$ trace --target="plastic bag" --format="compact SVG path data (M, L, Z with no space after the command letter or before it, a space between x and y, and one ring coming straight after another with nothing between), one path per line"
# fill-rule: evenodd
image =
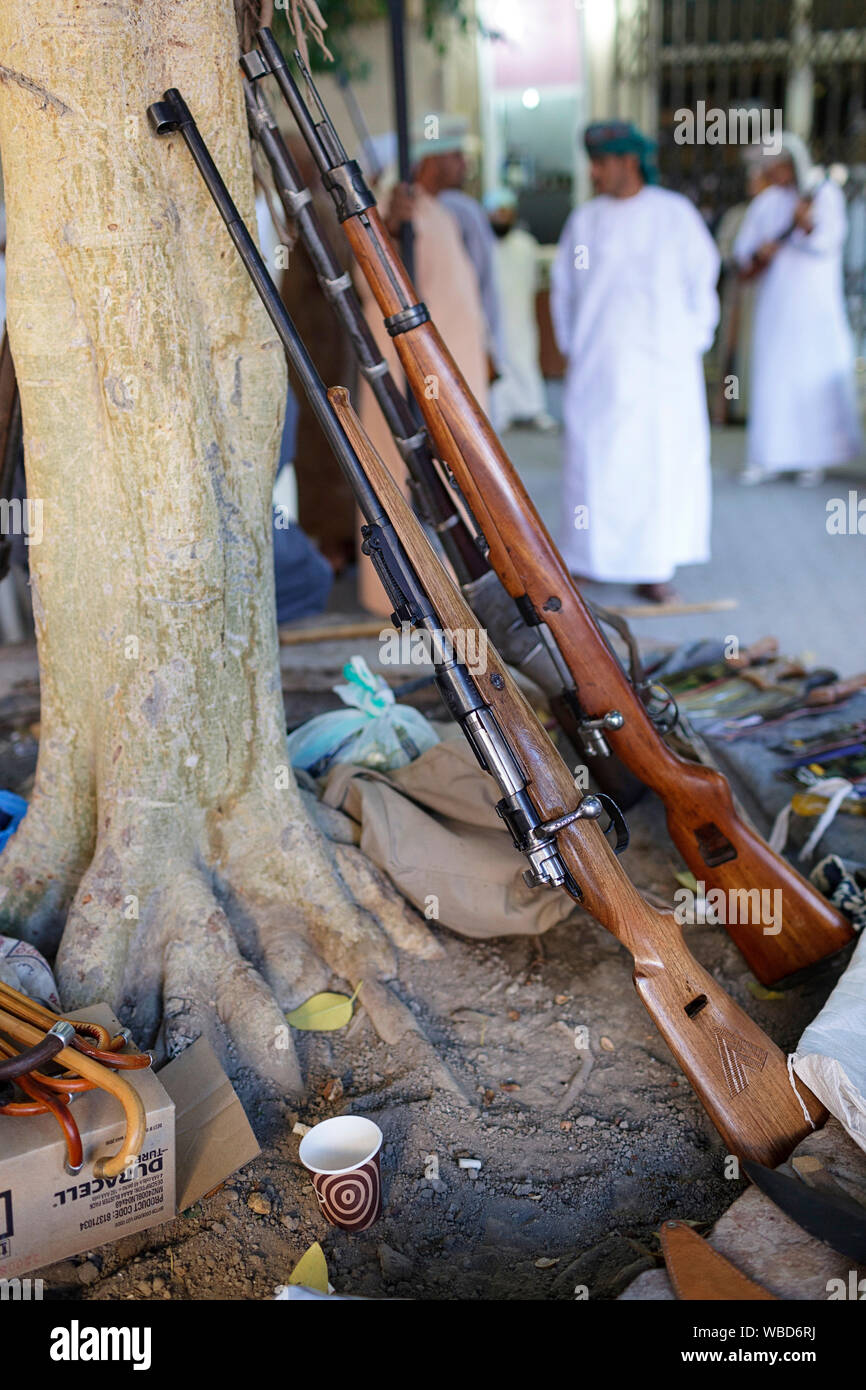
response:
M860 939L849 964L820 1012L802 1034L793 1057L793 1066L796 1073L840 1122L862 1150L866 1151L866 934Z
M439 737L424 716L412 707L399 704L385 681L373 674L362 657L354 656L342 669L348 683L332 688L348 708L314 717L296 729L287 739L289 755L293 767L302 768L315 777L323 776L335 763L349 763L382 771L404 766L440 741Z
M793 1060L794 1070L845 1128L862 1150L866 1151L866 891L859 882L861 875L849 875L839 857L827 856L813 871L810 878L851 921L854 926L863 928L863 933L849 963L823 1007L801 1036Z

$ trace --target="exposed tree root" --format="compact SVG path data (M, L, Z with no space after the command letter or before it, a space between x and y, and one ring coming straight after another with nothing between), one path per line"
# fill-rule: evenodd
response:
M182 852L165 859L151 850L156 834L142 819L137 832L104 838L79 882L56 892L54 917L67 916L55 968L65 1007L73 1010L106 998L143 1045L172 1056L204 1033L230 1070L252 1073L269 1090L296 1097L304 1090L300 1069L285 1023L284 1012L337 980L363 985L360 1001L383 1040L392 1043L420 1029L412 1013L382 982L396 974L395 947L431 960L442 950L423 922L375 866L355 846L327 841L298 805L280 832L256 833L242 812L211 827L209 863ZM28 816L0 863L0 926L50 951L40 897L43 878L28 877L19 866L28 856L29 832L42 833L38 818ZM324 823L343 837L346 828L325 815ZM442 1069L442 1083L453 1089L453 1079Z

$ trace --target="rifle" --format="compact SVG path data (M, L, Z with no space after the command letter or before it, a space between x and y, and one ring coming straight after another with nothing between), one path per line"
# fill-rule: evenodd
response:
M478 622L452 582L353 411L344 388L325 389L179 90L170 88L147 112L157 135L180 133L213 199L364 514L364 544L393 603L395 624L406 621L431 636L436 684L446 706L502 794L496 807L516 846L529 860L528 876L535 884L562 887L630 950L635 960L634 980L642 1000L732 1153L772 1166L781 1161L826 1113L813 1095L804 1089L804 1106L790 1087L784 1055L690 955L674 917L646 905L622 870L598 822L607 798L579 795L570 774L500 657L489 644L484 671L472 672L461 658L455 635L478 632ZM606 802L613 828L623 830L615 807Z
M349 160L298 52L294 54L317 110L313 118L269 29L257 30L259 49L240 60L251 81L272 72L320 171L358 264L373 293L440 458L455 478L484 536L490 562L527 624L537 629L567 679L564 695L579 710L582 727L602 734L627 768L662 798L670 836L697 879L725 892L768 889L782 891L783 925L776 935L757 931L751 923L727 922L726 928L759 980L768 985L798 973L851 942L854 932L846 919L739 817L726 779L717 770L682 759L663 740L637 687L630 682L605 641L514 468L433 324L396 254L357 162ZM439 383L436 398L424 386L433 378Z
M408 470L413 506L433 530L459 580L464 595L508 663L520 670L547 694L554 715L573 749L582 746L599 788L630 804L643 787L618 767L601 733L581 726L579 713L564 693L564 676L543 636L545 629L528 625L503 588L485 556L477 523L471 528L455 500L455 487L446 485L434 461L427 431L398 387L370 329L349 274L343 272L260 85L244 80L243 86L250 130L270 165L275 188L286 215L294 223L324 293L353 347L361 372L370 387Z
M21 446L21 410L15 371L8 340L8 334L4 327L0 352L0 502L11 501L14 482ZM0 528L0 583L7 575L11 564L12 539Z
M751 259L739 272L739 280L744 283L750 282L767 269L769 262L762 259L756 254ZM789 240L798 229L798 223L795 217L790 223L775 239L775 245L777 250ZM831 181L829 175L820 180L815 186L802 195L801 201L811 205L823 186Z

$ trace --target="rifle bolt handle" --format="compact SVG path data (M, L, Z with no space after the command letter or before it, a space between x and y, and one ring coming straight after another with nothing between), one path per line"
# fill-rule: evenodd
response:
M546 835L552 835L578 819L597 819L602 815L604 808L600 798L594 795L588 795L583 797L577 808L559 817L542 823L539 827L539 831Z
M617 730L623 727L625 720L621 712L617 710L612 710L599 719L582 721L580 727L582 731L597 730Z

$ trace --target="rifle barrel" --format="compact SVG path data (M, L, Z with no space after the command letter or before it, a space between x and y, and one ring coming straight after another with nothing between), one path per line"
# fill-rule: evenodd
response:
M400 182L408 185L411 180L409 137L408 90L405 44L405 9L404 0L388 0L389 21L394 97L394 111L398 150L398 170ZM411 221L405 221L400 228L401 257L410 277L414 276L414 229Z

